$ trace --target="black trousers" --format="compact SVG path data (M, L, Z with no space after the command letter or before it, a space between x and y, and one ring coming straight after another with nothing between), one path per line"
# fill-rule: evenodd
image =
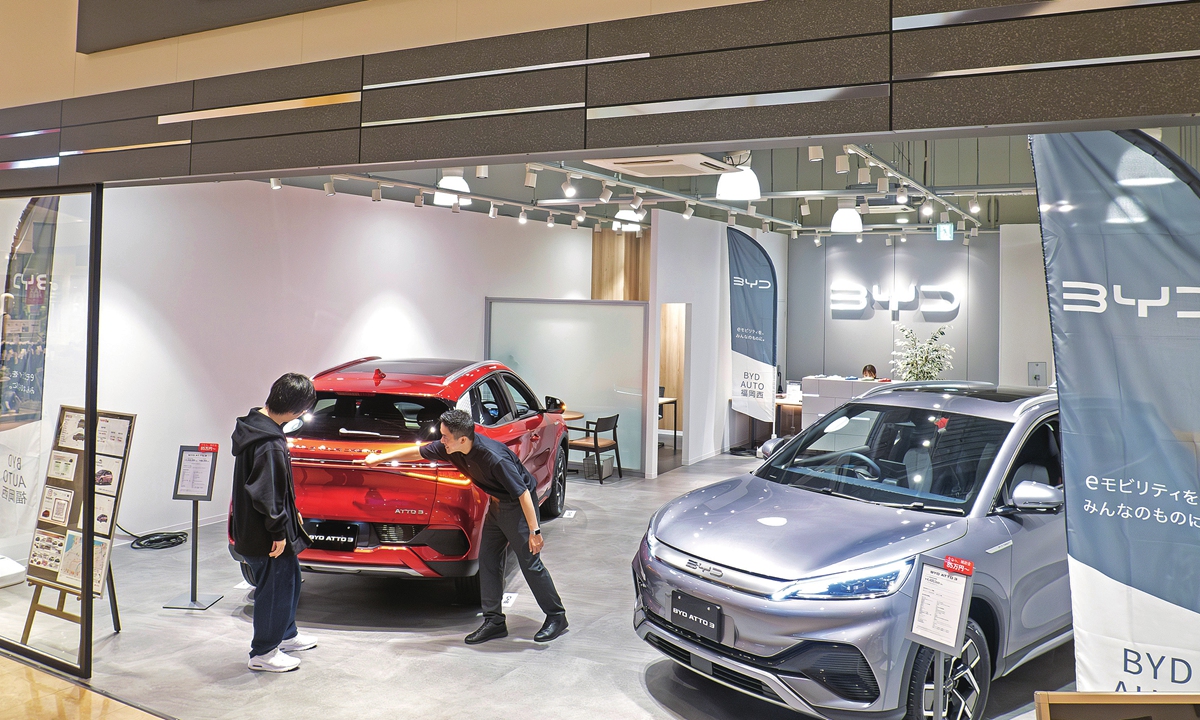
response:
M525 579L540 607L547 615L564 614L565 610L549 573L542 562L541 555L533 555L528 547L529 528L520 504L516 501L503 502L493 498L483 525L479 559L479 565L482 610L486 620L501 622L505 621L502 605L507 547L513 548Z
M289 550L278 558L244 556L244 560L250 566L255 582L253 625L254 630L250 657L264 655L275 649L282 641L296 636L298 632L295 621L301 590L301 571L297 556Z

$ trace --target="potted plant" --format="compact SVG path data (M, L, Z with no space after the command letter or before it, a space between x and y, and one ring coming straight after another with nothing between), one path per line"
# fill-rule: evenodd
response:
M955 349L939 340L946 335L948 326L942 325L925 341L920 340L912 329L898 324L902 338L896 341L897 350L892 352L893 358L890 363L893 368L894 379L900 381L916 381L937 380L944 371L952 368L951 359Z

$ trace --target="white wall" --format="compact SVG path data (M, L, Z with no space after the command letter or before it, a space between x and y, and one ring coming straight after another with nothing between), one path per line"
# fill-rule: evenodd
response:
M651 297L652 317L658 318L663 303L690 303L685 374L686 399L682 421L684 433L682 448L683 464L692 464L744 443L749 439L749 420L729 409L732 395L727 240L725 223L695 217L686 220L676 213L654 210L652 217L652 278ZM787 282L787 237L778 234L749 231L772 257L781 286ZM655 352L650 387L658 387L658 322L652 322L651 346ZM783 339L786 326L786 293L781 287L779 341Z
M1000 226L1000 291L999 384L1004 385L1016 385L1023 386L1028 384L1027 362L1048 362L1048 378L1054 379L1054 363L1044 262L1040 227L1037 223Z
M287 187L273 192L266 183L238 182L109 190L105 192L99 407L139 415L119 518L123 526L136 532L188 523L190 507L170 499L179 444L221 443L217 491L201 516L219 518L227 512L233 462L228 446L234 418L263 402L273 380L286 371L310 373L362 356L483 358L484 296L583 298L590 296L591 236L588 231L517 224L514 220L410 205Z

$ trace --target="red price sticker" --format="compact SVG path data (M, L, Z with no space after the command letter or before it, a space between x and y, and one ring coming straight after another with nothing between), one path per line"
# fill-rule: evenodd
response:
M219 450L219 445L215 443L200 443L199 446L199 451L203 453L217 453Z
M946 556L944 560L944 569L950 572L969 576L973 575L974 567L973 561L961 559L951 556Z

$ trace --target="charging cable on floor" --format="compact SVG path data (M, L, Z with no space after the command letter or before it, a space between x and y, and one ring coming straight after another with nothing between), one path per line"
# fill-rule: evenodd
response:
M175 532L160 532L140 536L129 531L117 524L117 528L135 539L130 546L134 549L164 549L173 547L187 543L188 533L183 531Z

